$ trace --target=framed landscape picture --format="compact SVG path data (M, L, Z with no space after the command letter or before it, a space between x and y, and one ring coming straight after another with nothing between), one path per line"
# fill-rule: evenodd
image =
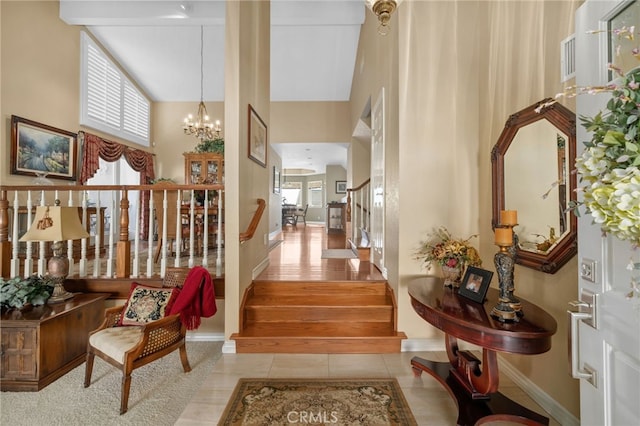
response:
M336 181L336 185L335 192L338 194L346 194L347 184L347 182L345 181Z
M64 179L75 181L77 177L77 156L78 150L76 134L16 116L11 117L11 173L18 175L40 176L45 175L50 178Z
M267 127L260 117L249 103L248 155L250 159L251 159L266 169L267 159L267 148L268 144L267 137Z

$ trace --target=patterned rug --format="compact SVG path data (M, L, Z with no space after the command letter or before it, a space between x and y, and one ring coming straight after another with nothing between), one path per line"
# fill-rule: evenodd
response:
M355 259L358 257L352 250L348 249L326 249L322 251L321 259Z
M222 415L219 425L274 425L297 424L382 425L417 425L396 379L240 379Z

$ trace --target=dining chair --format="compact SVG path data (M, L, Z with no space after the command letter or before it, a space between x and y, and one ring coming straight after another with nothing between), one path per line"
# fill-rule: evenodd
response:
M297 224L300 218L303 222L306 227L306 216L308 208L308 204L307 203L303 210L302 208L296 210L294 214L294 225L298 225Z

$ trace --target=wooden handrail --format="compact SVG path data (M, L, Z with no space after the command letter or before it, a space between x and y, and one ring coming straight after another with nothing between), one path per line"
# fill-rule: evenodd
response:
M264 210L265 210L266 204L265 199L257 199L258 207L255 212L251 221L246 231L239 234L239 238L241 244L251 239L254 235L261 218Z
M353 188L347 188L347 192L353 192L357 191L361 189L366 185L370 183L370 178L368 178L361 184L357 187Z
M370 183L370 178L368 178L356 188L347 188L347 193L346 220L347 222L351 222L351 216L352 212L351 205L351 193L354 192L361 190L364 187Z

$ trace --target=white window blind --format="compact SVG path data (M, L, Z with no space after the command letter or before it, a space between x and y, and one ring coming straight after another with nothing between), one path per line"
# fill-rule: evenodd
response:
M81 32L81 56L82 60L81 71L81 112L80 123L123 139L149 147L150 109L150 102L107 56L100 48L86 33Z
M323 203L323 191L322 193L323 185L323 181L309 181L307 185L308 189L308 203L310 207L322 207Z

